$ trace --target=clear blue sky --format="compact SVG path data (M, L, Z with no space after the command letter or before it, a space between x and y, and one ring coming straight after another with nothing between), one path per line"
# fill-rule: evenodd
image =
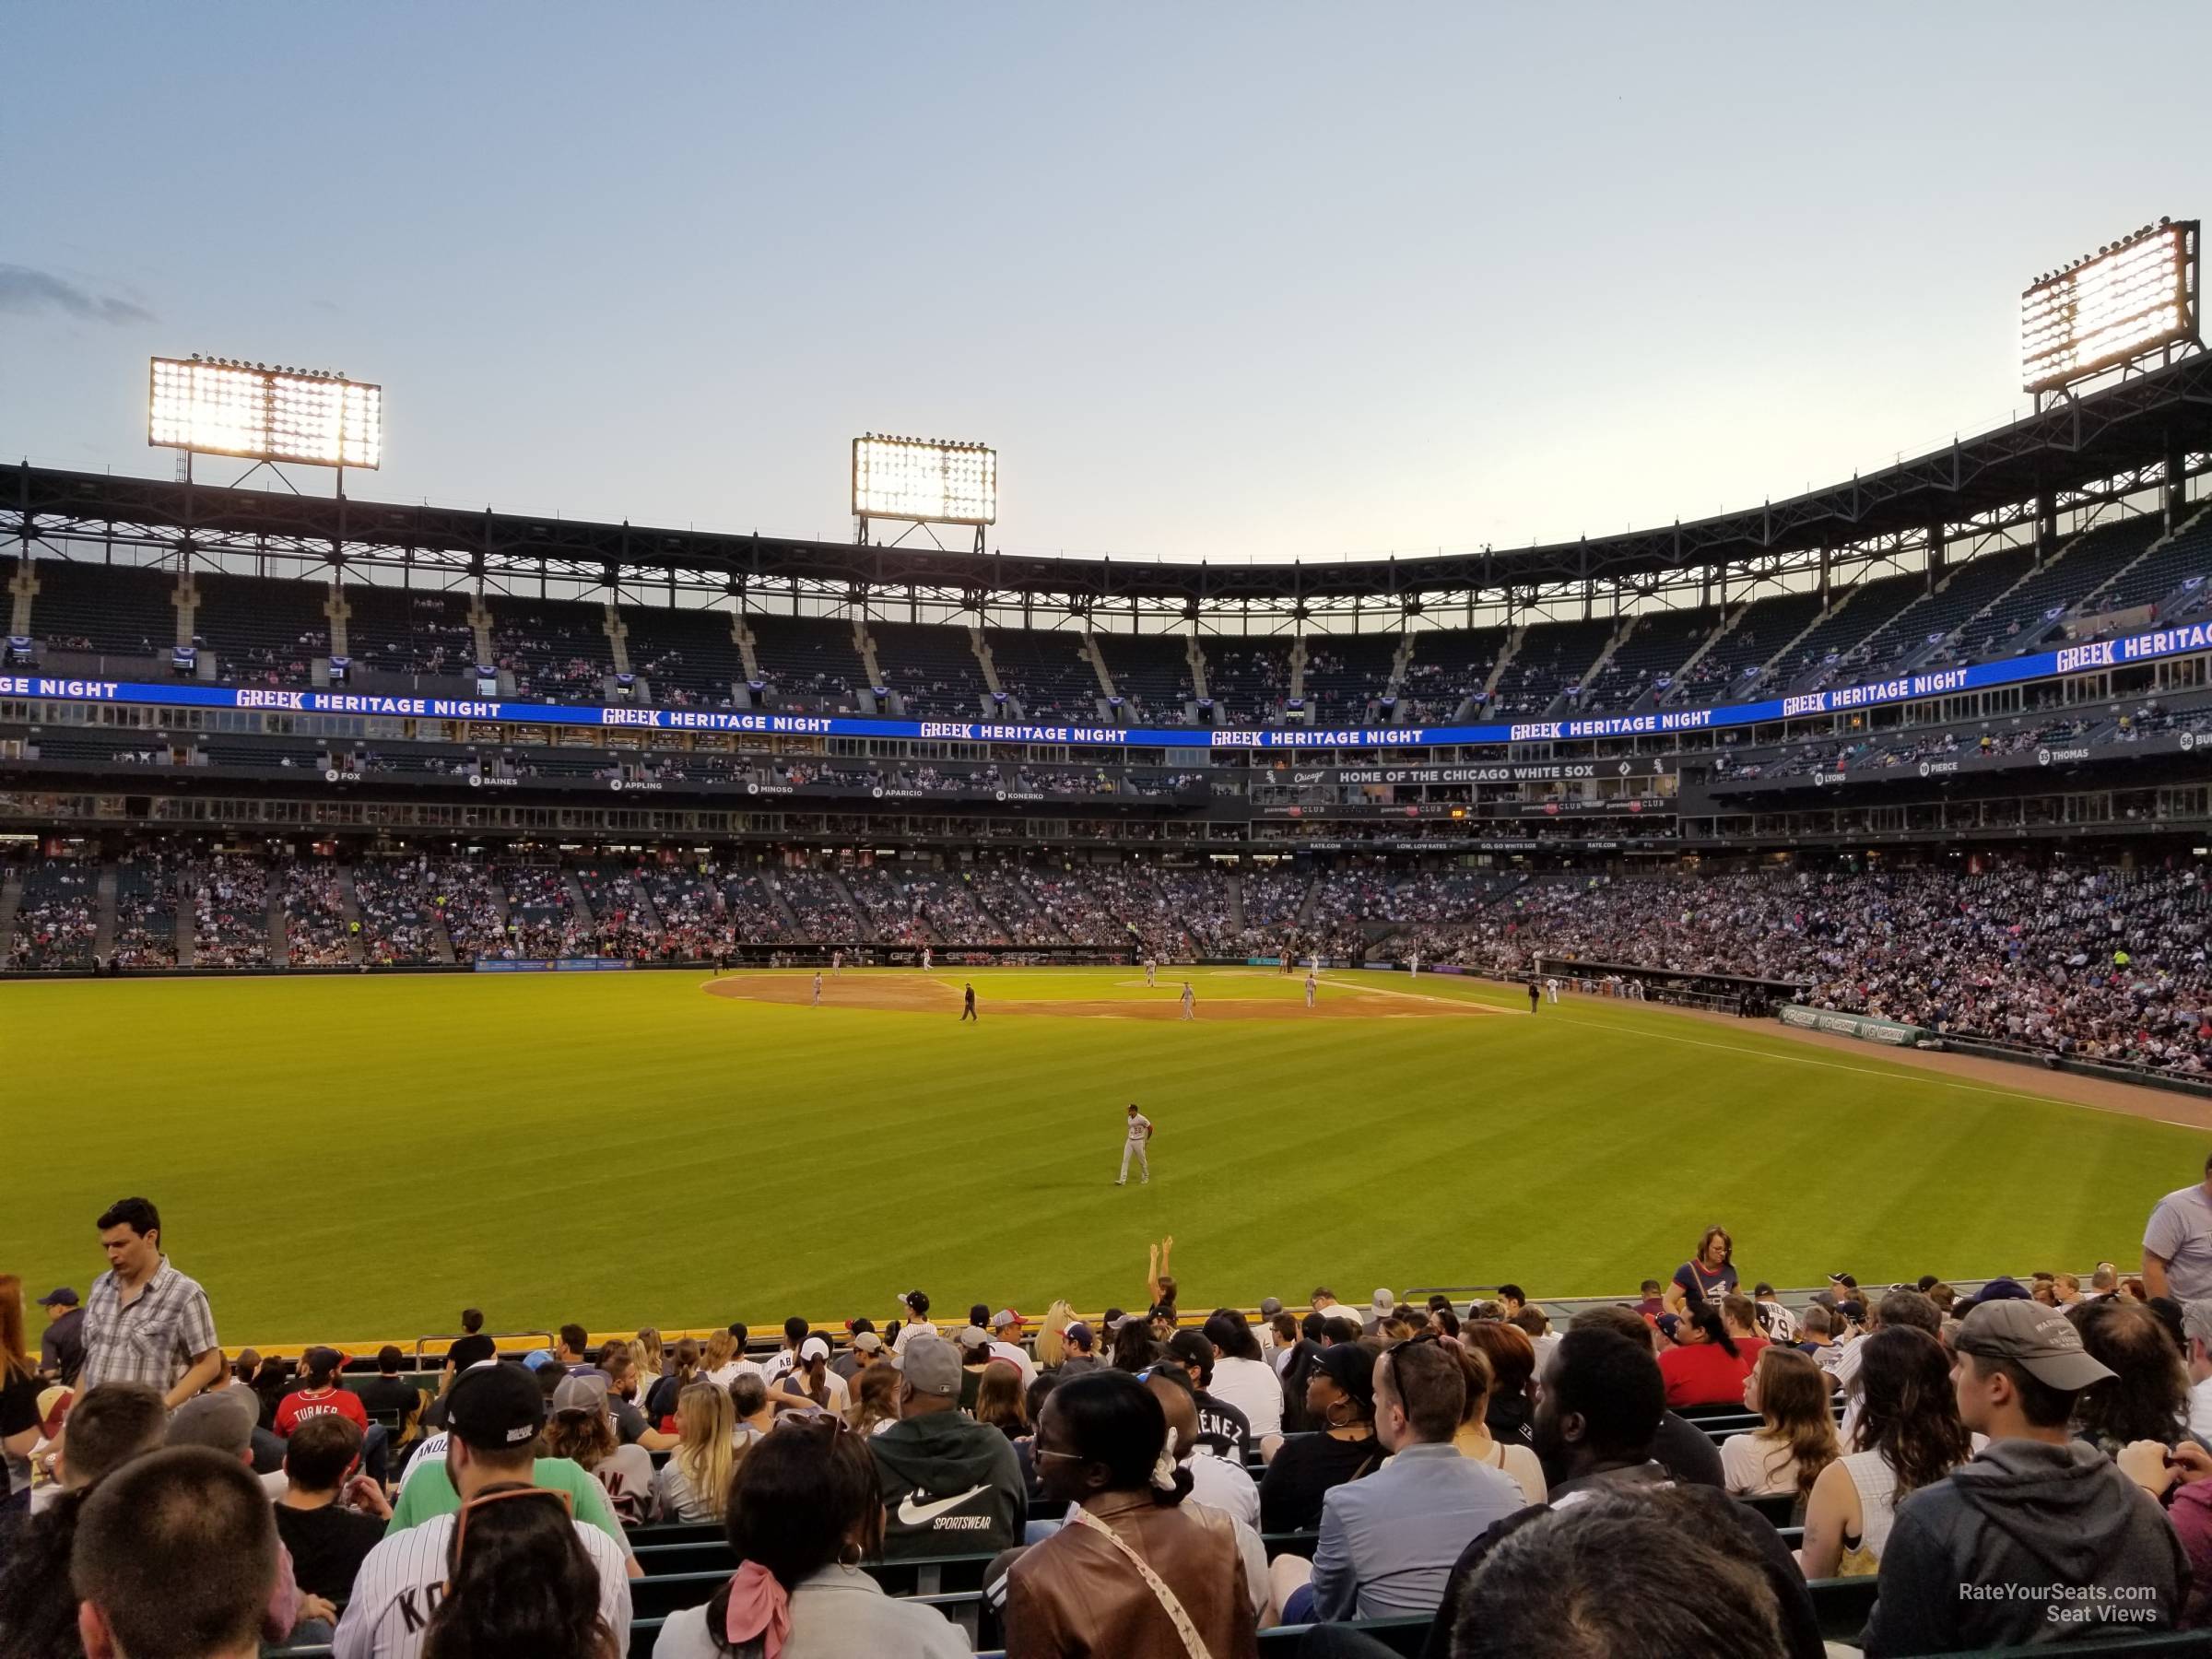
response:
M1690 517L1820 484L2008 418L2018 394L2017 294L2026 278L2157 217L2212 211L2194 67L2212 54L2212 8L2145 6L2111 46L2077 6L2029 4L1802 8L1230 6L22 6L12 16L0 128L0 454L167 477L173 456L144 447L145 359L191 351L341 370L388 386L387 468L354 493L681 525L847 536L847 441L866 429L989 441L1001 450L1003 547L1226 560L1504 546Z

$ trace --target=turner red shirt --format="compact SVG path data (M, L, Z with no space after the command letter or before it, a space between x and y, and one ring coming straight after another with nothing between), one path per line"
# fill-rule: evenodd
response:
M301 1390L284 1396L275 1415L273 1430L280 1437L288 1438L301 1420L319 1416L335 1414L346 1417L366 1432L369 1423L367 1411L359 1398L348 1390L334 1387L321 1391Z

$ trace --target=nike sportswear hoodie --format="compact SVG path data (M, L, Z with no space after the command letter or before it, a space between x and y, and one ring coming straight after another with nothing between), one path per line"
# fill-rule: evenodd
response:
M1937 1485L1913 1494L1901 1505L1881 1556L1877 1600L1860 1643L1869 1659L2003 1647L2172 1630L2183 1606L2191 1571L2180 1541L2159 1504L2100 1452L2088 1444L2002 1439Z
M992 1553L1023 1543L1027 1515L1026 1489L1013 1445L1000 1430L953 1410L901 1420L867 1441L877 1465L887 1512L885 1558Z

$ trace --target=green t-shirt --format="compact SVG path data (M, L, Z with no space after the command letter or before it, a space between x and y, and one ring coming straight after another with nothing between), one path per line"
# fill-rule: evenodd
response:
M541 1458L534 1461L531 1478L535 1486L566 1491L572 1497L574 1518L607 1533L629 1555L629 1545L599 1482L572 1459ZM405 1484L385 1532L386 1537L435 1516L457 1512L462 1506L441 1458L417 1470Z

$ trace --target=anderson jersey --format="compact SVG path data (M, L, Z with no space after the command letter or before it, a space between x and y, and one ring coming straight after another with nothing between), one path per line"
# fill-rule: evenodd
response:
M441 1596L448 1575L447 1557L456 1517L445 1513L386 1537L363 1560L356 1575L352 1595L336 1628L332 1645L333 1659L419 1659L429 1623ZM600 1578L599 1610L612 1630L618 1653L629 1651L631 1598L624 1552L606 1533L580 1521L575 1529Z
M1141 1145L1149 1137L1152 1128L1151 1122L1141 1114L1127 1120L1127 1139L1130 1144Z

